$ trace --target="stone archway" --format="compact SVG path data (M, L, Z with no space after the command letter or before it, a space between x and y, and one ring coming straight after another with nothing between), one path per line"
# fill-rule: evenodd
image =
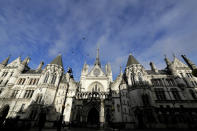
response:
M90 109L89 113L88 111L87 123L91 125L97 125L99 122L99 113L97 109L93 107L94 108Z

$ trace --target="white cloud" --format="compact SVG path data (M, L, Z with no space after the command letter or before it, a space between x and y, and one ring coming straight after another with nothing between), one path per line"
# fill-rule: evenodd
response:
M53 0L44 1L0 2L0 44L1 50L0 54L3 56L8 53L14 54L15 56L22 54L32 56L35 63L39 64L42 55L46 64L60 52L63 56L64 65L73 66L73 70L79 79L80 71L85 60L89 63L94 62L96 54L96 49L99 45L100 49L101 62L103 65L109 62L111 63L114 76L118 75L120 66L125 66L130 51L146 68L149 68L149 61L153 61L160 68L164 67L163 55L166 54L169 56L173 53L179 55L183 53L188 54L189 57L196 62L197 56L195 54L197 47L197 31L195 30L197 26L197 18L196 14L197 10L197 0L184 0L180 1L176 0L159 0L155 1L151 0L106 0L72 1L58 0L54 2Z

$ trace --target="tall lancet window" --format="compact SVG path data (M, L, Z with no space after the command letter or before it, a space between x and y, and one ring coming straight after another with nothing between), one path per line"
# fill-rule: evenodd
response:
M100 92L100 88L97 86L97 84L92 88L92 92Z
M139 83L142 84L143 78L142 80L142 75L139 71L138 74Z
M47 71L46 77L45 75L44 83L47 83L49 77L49 73Z
M57 76L58 75L54 74L51 81L51 84L55 84L55 83Z
M131 73L131 82L133 86L135 84L134 75L135 74Z

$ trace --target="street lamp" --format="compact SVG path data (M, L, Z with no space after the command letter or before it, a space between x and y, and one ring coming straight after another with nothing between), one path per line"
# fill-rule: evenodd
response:
M66 95L65 93L64 101L62 105L62 109L60 117L57 128L57 131L61 131L62 124L63 118L63 114L65 109L66 99L67 101L67 96L69 88L70 77L71 78L73 78L72 71L72 70L69 66L67 73L69 74L69 78L67 84Z

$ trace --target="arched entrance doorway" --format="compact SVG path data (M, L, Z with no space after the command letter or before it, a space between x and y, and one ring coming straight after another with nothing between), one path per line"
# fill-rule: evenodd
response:
M87 123L93 125L97 125L99 122L99 113L97 109L96 108L92 108L89 112L88 115Z

